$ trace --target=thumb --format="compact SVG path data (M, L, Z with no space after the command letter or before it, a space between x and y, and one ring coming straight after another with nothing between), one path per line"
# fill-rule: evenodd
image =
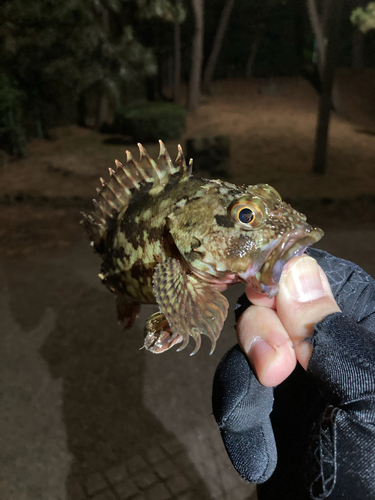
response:
M333 296L327 277L315 259L305 255L291 259L285 266L279 284L279 291L276 301L277 314L290 337L295 348L295 353L298 361L306 369L311 355L312 349L311 343L305 340L313 334L314 325L322 320L329 314L341 312Z

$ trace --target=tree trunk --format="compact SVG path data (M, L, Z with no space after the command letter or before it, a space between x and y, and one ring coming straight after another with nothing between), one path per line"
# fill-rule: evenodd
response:
M99 100L97 117L96 122L96 129L100 129L103 124L109 122L109 101L107 93L106 95L106 90L104 87L101 91L101 94Z
M327 24L331 17L334 0L326 0L323 7L323 11L321 16L319 16L316 0L307 0L308 9L308 13L312 29L316 40L318 53L317 62L318 69L321 80L323 80L323 74L326 62L326 56Z
M320 21L317 7L316 0L307 0L308 12L309 17L312 29L316 40L318 55L317 62L319 73L322 79L323 72L325 65L325 39L322 24Z
M192 4L195 18L195 32L193 41L189 92L189 109L194 110L198 107L200 98L201 88L201 80L203 57L203 45L204 23L204 0L192 0Z
M323 74L322 90L317 127L313 168L313 172L317 174L322 174L325 172L330 114L332 104L331 97L336 58L339 42L339 36L341 13L341 4L342 0L333 0L329 19L327 22L329 29L329 35L325 59L325 64Z
M252 77L253 66L255 61L256 55L258 51L260 41L262 37L263 27L256 29L256 32L255 37L252 43L251 48L250 54L247 60L245 74L246 78L249 79Z
M306 34L307 29L305 17L305 7L304 3L300 0L296 0L292 3L293 13L294 11L293 20L293 35L295 52L298 64L299 71L303 68L305 63L304 48L305 32Z
M203 87L204 91L209 92L212 81L215 68L216 67L217 59L221 49L223 40L230 16L234 4L234 0L226 0L221 16L217 31L215 37L211 53L208 60L207 66L204 73L203 82Z
M96 124L95 129L99 130L103 124L109 122L109 102L107 90L104 84L98 86L98 92L100 92L96 120ZM101 5L101 15L102 25L105 32L109 32L110 29L109 24L109 11Z
M176 20L174 23L174 101L179 103L180 97L181 70L181 44L180 23Z
M364 69L364 34L358 29L356 29L353 34L352 47L352 69L359 70Z

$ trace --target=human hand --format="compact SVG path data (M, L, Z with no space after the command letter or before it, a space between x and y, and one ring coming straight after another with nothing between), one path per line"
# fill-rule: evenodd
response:
M309 257L303 256L293 260L282 275L279 294L274 300L248 291L254 305L245 310L238 322L238 336L242 351L237 345L223 358L215 376L213 394L213 409L228 453L237 471L247 480L261 484L258 488L259 499L297 500L317 498L357 498L366 499L375 498L375 337L371 332L375 332L375 281L357 266L315 249L309 249L308 253L316 259L328 276L329 284L325 275Z
M278 385L290 375L294 369L297 361L306 369L312 352L311 338L315 325L332 313L341 312L332 293L327 277L314 258L305 255L291 259L284 268L280 281L278 295L271 299L251 289L246 290L247 297L254 306L247 308L239 319L237 325L237 336L240 347L248 357L260 382L264 385L270 387Z

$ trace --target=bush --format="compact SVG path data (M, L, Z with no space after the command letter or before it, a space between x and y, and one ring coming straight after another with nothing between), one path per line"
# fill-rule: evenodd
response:
M128 106L123 108L116 114L115 125L115 129L119 132L126 135L131 135L134 140L142 142L152 142L159 139L166 140L179 138L184 133L186 126L186 111L182 106L172 103L154 102L152 103L146 103Z

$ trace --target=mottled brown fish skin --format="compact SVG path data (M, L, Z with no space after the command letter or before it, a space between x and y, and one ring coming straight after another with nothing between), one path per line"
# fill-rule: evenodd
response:
M196 341L195 352L199 349L201 335L207 335L211 341L211 353L214 348L227 314L228 302L220 293L226 285L241 281L270 297L278 292L278 283L283 266L293 255L300 255L306 247L318 241L323 235L322 231L307 224L305 216L283 201L275 189L266 184L251 186L238 186L224 181L201 179L192 176L180 149L176 161L172 162L162 143L157 163L150 158L140 144L140 162L135 162L129 152L126 166L116 162L117 172L110 169L111 179L107 184L103 179L93 214L85 216L84 224L94 248L101 256L103 261L100 276L104 284L116 294L119 320L127 320L127 327L131 326L139 312L140 303L158 303L160 311L147 321L145 347L157 353L168 349L178 342L182 342L182 348L186 347L190 336Z
M204 194L203 186L208 185L206 180L189 177L183 177L176 173L162 190L151 186L145 186L143 192L139 194L123 213L119 213L115 221L108 226L106 235L96 249L103 258L102 272L105 277L105 283L108 287L126 294L142 303L156 303L152 288L152 279L155 266L160 262L171 256L178 256L178 251L168 232L168 217L174 210L178 202L184 201L188 204ZM187 230L190 223L186 223Z
M154 303L155 299L152 288L152 277L155 266L169 257L184 258L189 264L190 268L205 276L207 280L225 280L228 274L245 272L249 265L249 259L259 257L264 248L281 234L305 222L305 217L275 196L273 189L266 186L252 186L238 187L230 183L175 175L165 187L146 187L129 205L123 213L119 213L117 219L109 223L105 239L98 250L104 259L102 273L106 276L105 283L111 288L127 294L142 303ZM233 200L247 194L255 197L262 198L265 212L265 220L260 230L248 231L239 228L228 216L228 208ZM240 281L237 276L230 281Z

